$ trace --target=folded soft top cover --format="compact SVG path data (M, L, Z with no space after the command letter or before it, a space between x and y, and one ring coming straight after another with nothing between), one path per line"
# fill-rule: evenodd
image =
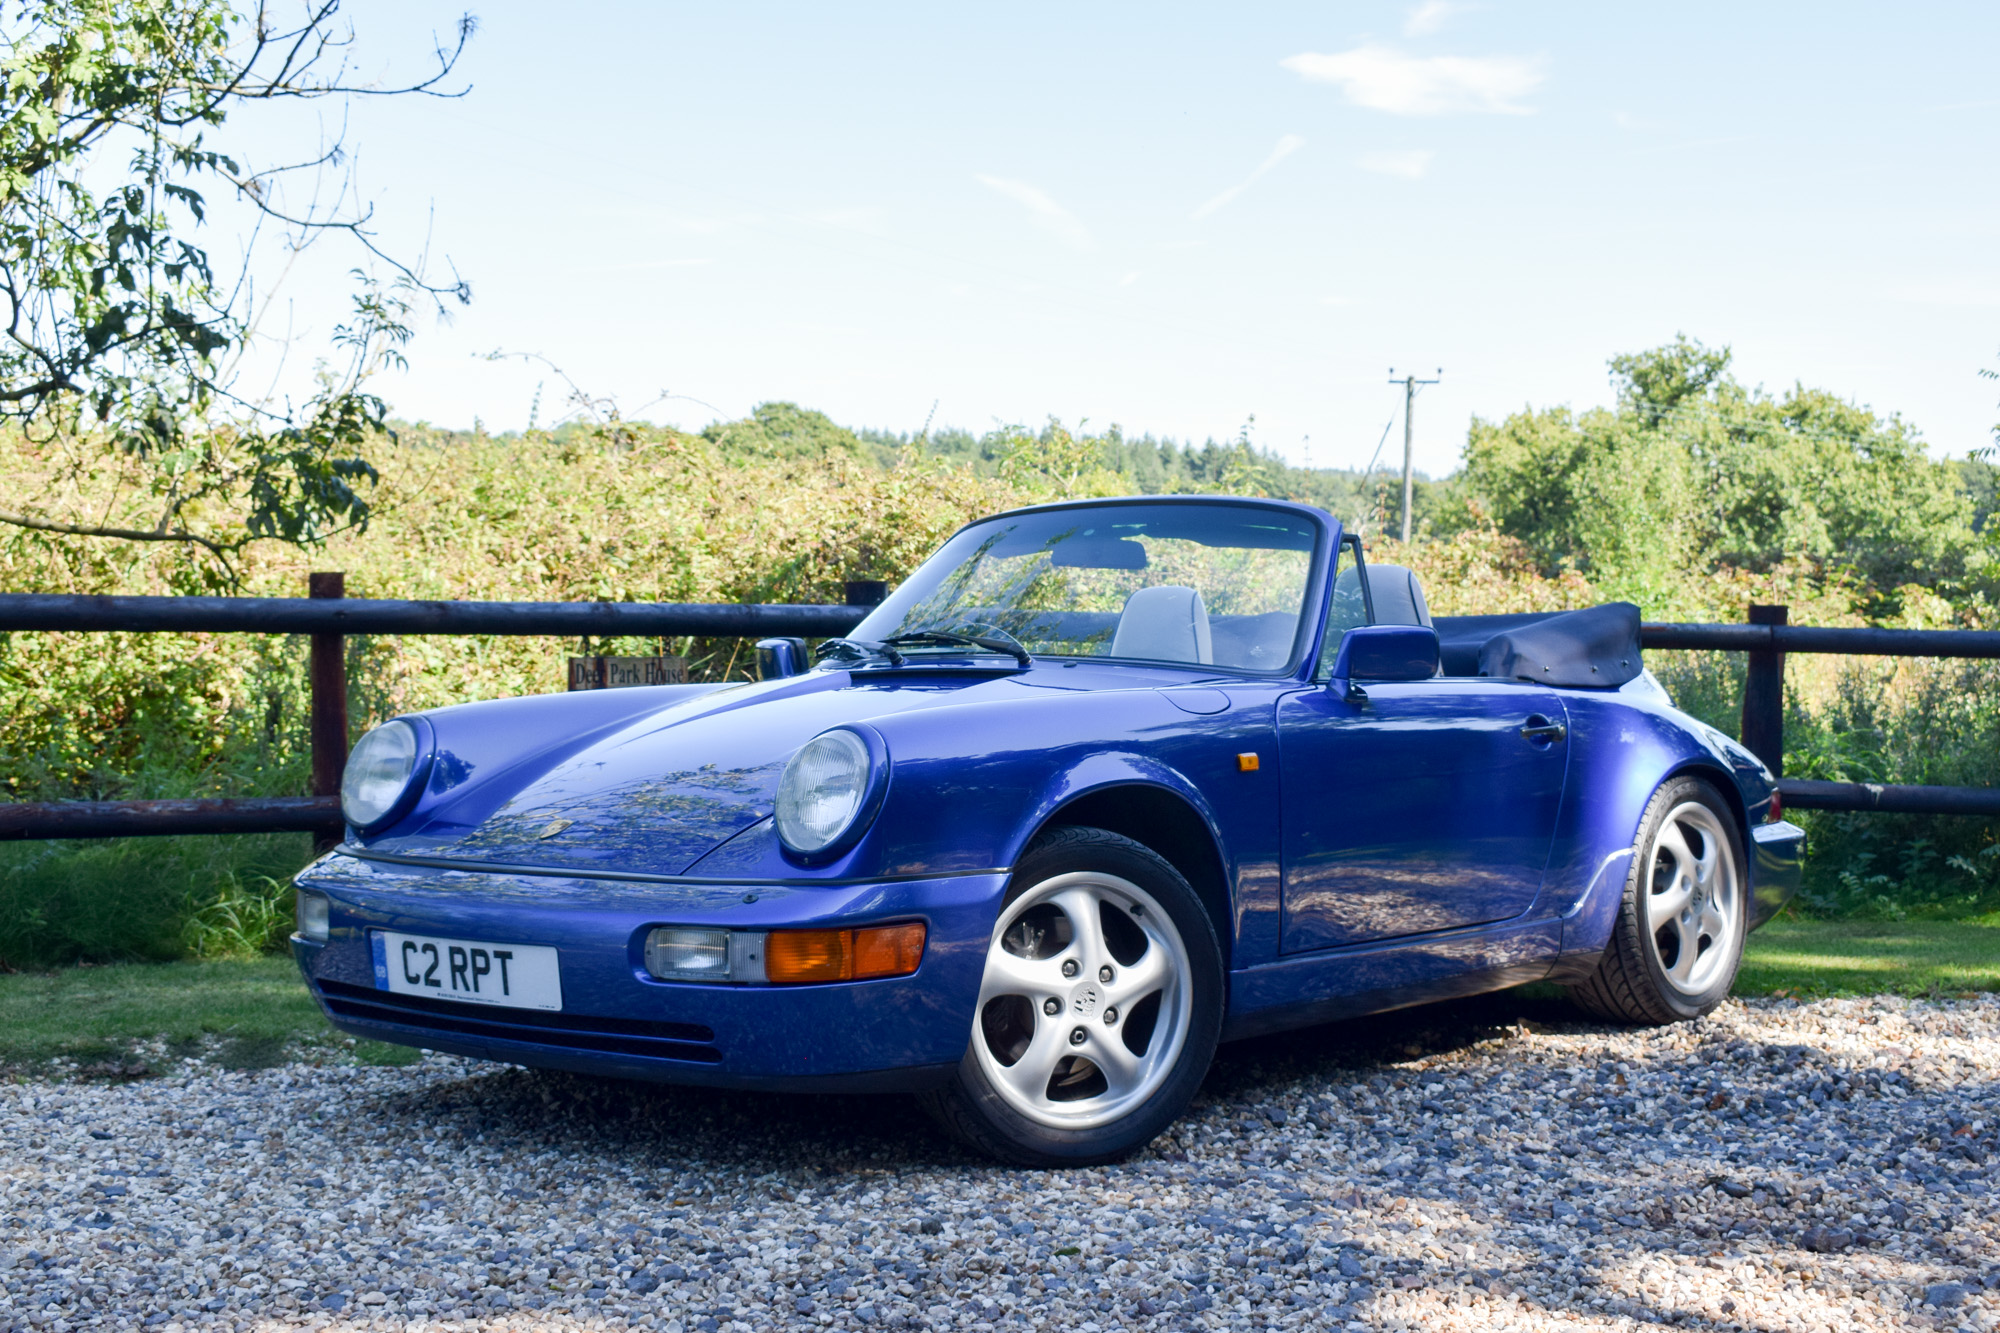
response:
M1619 602L1570 612L1487 616L1435 617L1444 675L1519 678L1562 687L1618 687L1638 677L1643 669L1640 651L1640 610L1635 604Z

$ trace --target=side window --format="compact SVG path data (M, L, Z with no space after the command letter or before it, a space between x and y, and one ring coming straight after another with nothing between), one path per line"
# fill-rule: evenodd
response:
M1315 680L1327 680L1345 631L1370 623L1361 579L1361 568L1357 556L1358 541L1344 536L1337 556L1336 575L1329 603L1324 641L1315 672Z

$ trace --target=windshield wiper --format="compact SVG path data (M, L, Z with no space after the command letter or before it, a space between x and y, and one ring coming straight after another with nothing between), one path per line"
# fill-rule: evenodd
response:
M921 630L889 637L883 645L903 645L972 646L1013 657L1023 669L1032 666L1033 659L1029 652L1017 642L997 638L937 630Z
M891 645L892 641L880 643L836 637L824 640L816 648L814 654L815 662L830 656L865 658L869 656L879 656L885 658L894 666L903 666L907 659Z

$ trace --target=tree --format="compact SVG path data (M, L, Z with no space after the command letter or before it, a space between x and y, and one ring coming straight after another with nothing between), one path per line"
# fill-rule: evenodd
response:
M782 459L818 459L837 452L859 456L862 442L849 430L838 425L821 412L788 402L765 402L754 407L751 416L735 422L712 423L701 434L731 457Z
M1885 418L1826 391L1796 385L1782 398L1744 387L1729 375L1730 352L1680 337L1673 344L1611 360L1619 406L1577 416L1564 408L1524 411L1498 424L1475 420L1466 450L1465 487L1504 532L1525 541L1549 569L1577 567L1598 583L1638 597L1693 569L1722 564L1762 571L1788 561L1856 575L1883 595L1911 582L1935 587L1967 572L1973 510L1956 468L1929 459L1917 434L1895 415Z
M1615 381L1620 385L1620 405L1649 425L1655 425L1689 401L1699 401L1726 377L1732 354L1730 348L1711 349L1678 333L1673 343L1641 353L1614 357L1609 364Z
M0 521L66 535L176 544L196 558L185 567L198 583L233 584L232 556L258 539L309 545L368 519L369 441L385 427L386 405L365 386L376 370L401 363L414 302L470 299L462 280L439 284L379 247L366 206L353 206L343 182L333 207L289 204L288 181L318 183L345 160L339 140L292 164L256 165L218 145L230 114L248 105L403 94L441 95L476 26L467 15L425 79L392 88L361 88L348 79L352 33L338 21L339 0L302 0L288 23L264 0L246 15L226 0L25 0L0 17L0 306L0 417L58 452L78 475L113 463L143 502L147 526L112 526L85 514L0 512ZM356 294L310 397L298 405L253 400L238 389L238 371L254 331L251 301L258 236L296 248L331 234L357 247ZM216 189L254 220L241 271L219 271L202 233Z

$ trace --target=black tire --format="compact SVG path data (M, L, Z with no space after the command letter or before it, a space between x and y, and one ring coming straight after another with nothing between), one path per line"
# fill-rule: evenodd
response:
M1187 880L1165 859L1132 839L1096 828L1062 827L1043 836L1019 859L995 927L967 1051L949 1084L919 1095L924 1108L956 1139L979 1152L1012 1164L1031 1166L1088 1165L1116 1160L1150 1142L1181 1115L1206 1075L1220 1034L1225 1000L1225 972L1213 922ZM1103 1097L1109 1121L1076 1127L1047 1118L1070 1106L1050 1107L1042 1118L1021 1109L1022 1086L1006 1092L996 1080L996 1032L985 1011L995 1005L1013 1005L1028 993L984 999L997 955L1039 905L1019 906L1026 896L1094 876L1136 918L1145 919L1144 899L1156 904L1178 936L1179 953L1149 935L1141 951L1109 968L1114 986L1123 967L1136 976L1154 947L1183 990L1162 989L1126 1005L1128 1026L1108 1000L1100 1012L1091 996L1040 995L1026 1008L1027 1030L1014 1057L1026 1069L1027 1051L1047 1051L1034 1043L1068 1027L1063 1040L1086 1034L1075 1050L1086 1056L1114 1030L1121 1043L1149 1002L1153 1012L1137 1061L1154 1060L1149 1073L1120 1098L1101 1074L1090 1073L1104 1091L1075 1097L1078 1113L1090 1115L1089 1097ZM1025 966L1062 967L1086 947L1073 934L1067 943L1048 943L1037 926L1031 956L1016 955ZM1100 905L1105 923L1097 928L1108 942L1116 911ZM1060 1081L1043 1081L1045 1097L1077 1077L1072 1073ZM1079 968L1074 990L1092 990ZM1162 924L1153 920L1147 928L1166 939ZM1049 1003L1059 1006L1043 1027ZM1170 1045L1174 1032L1182 1032L1177 1049ZM1130 921L1119 921L1117 931L1133 928ZM1178 1026L1185 998L1185 1028ZM1151 1056L1154 1040L1166 1042ZM1176 1019L1166 1023L1170 1003Z
M1732 809L1710 783L1685 775L1668 780L1655 791L1641 820L1621 905L1606 952L1593 976L1568 988L1570 997L1587 1012L1610 1021L1655 1026L1696 1019L1710 1013L1728 996L1739 967L1748 926L1750 888L1741 833ZM1695 883L1687 906L1658 926L1660 912L1681 899L1676 888L1685 850L1699 855L1710 845L1721 860L1713 883L1705 890ZM1709 918L1726 919L1727 929L1706 933L1703 928Z

